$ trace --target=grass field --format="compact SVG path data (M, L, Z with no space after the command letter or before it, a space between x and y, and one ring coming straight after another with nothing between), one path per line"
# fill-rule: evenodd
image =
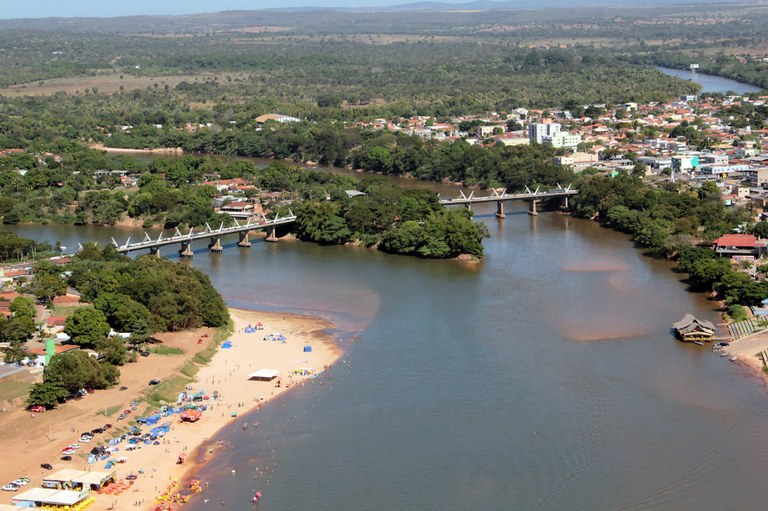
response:
M235 81L242 81L248 79L247 73L193 74L161 76L144 76L122 75L117 73L73 78L59 78L30 83L16 85L0 89L0 94L8 97L41 96L53 95L59 92L71 94L110 94L138 89L173 87L184 81L191 82L204 82L215 78L222 81L230 80Z

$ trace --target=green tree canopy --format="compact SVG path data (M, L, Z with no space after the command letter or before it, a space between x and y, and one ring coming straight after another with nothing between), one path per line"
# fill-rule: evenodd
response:
M110 331L110 327L103 312L93 307L79 307L71 316L67 318L64 331L71 337L72 342L84 348L94 348L99 341L107 337Z

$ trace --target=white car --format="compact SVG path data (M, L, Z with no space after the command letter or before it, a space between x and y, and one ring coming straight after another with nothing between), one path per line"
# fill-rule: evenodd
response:
M77 443L73 443L68 446L69 449L73 449L76 450L80 448L80 445Z
M20 486L12 483L11 483L2 487L2 491L12 491L14 492L19 490Z
M18 480L14 480L11 484L18 486L26 486L28 483L28 481L23 479L16 479Z

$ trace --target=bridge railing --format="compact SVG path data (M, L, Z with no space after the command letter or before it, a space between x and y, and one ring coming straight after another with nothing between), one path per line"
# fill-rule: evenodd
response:
M121 245L112 237L112 242L118 252L123 253L144 249L164 246L176 243L189 243L193 241L223 236L230 234L252 231L291 223L296 221L296 217L291 210L289 215L281 217L277 215L271 220L261 213L261 220L255 223L251 217L246 224L241 224L236 218L234 226L226 227L221 223L218 229L213 229L207 222L203 231L196 231L192 227L187 234L181 233L177 227L173 236L166 237L162 231L156 239L152 239L148 233L144 232L144 239L140 242L130 243L130 236L125 243Z

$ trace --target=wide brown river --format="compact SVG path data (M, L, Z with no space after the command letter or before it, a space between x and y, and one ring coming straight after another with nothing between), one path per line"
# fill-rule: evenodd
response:
M713 303L689 291L668 263L644 256L626 237L589 222L549 213L532 218L517 204L503 222L491 216L491 209L479 209L477 219L489 225L485 262L476 266L387 255L363 248L325 247L300 243L255 243L249 250L235 247L236 239L226 240L224 253L212 255L199 245L192 263L207 273L230 305L315 313L335 321L346 356L327 376L298 389L255 414L260 426L244 432L237 426L222 435L237 448L211 461L200 476L211 485L206 495L185 507L191 511L249 509L253 490L262 490L261 510L359 511L364 510L700 510L761 509L768 499L768 394L760 381L743 374L739 367L697 346L676 342L669 326L687 312L716 321ZM107 241L114 231L94 228L18 226L15 232L75 248L77 239Z

